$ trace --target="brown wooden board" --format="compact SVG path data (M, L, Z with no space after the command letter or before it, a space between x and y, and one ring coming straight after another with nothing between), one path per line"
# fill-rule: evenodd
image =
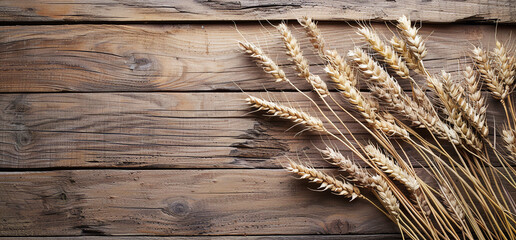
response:
M106 239L121 240L183 240L197 239L206 240L218 240L225 239L232 240L236 239L255 240L301 240L310 239L333 240L379 240L377 239L386 240L402 240L401 234L374 234L353 235L349 234L343 235L322 235L318 234L310 235L280 235L245 236L161 236L157 237L147 236L80 236L58 237L55 236L51 237L24 237L23 240L45 240L49 239L56 240L102 240ZM0 237L1 240L6 239L13 239L8 237Z
M308 190L306 183L297 180L283 170L97 170L70 170L45 172L0 172L0 188L2 192L0 196L0 235L78 235L82 234L113 235L240 235L285 234L343 234L392 233L396 232L396 227L376 209L364 201L352 201L327 193L321 193Z
M107 235L248 235L293 234L350 234L395 233L397 228L375 208L363 200L350 201L327 192L308 191L307 186L316 187L294 178L283 170L260 170L229 169L225 170L71 170L28 172L0 172L0 180L0 222L0 235L7 236L50 235L54 236L88 234ZM418 169L417 173L424 181L432 181L423 169ZM513 197L516 193L512 187L506 186Z
M294 158L307 156L312 159L317 166L326 166L320 159L320 155L316 148L323 147L325 143L341 148L344 154L352 156L349 151L336 141L330 141L330 137L308 132L296 136L303 128L299 127L286 131L292 124L288 121L262 116L262 112L251 114L252 109L245 102L246 94L242 93L75 93L31 94L0 94L0 108L2 112L0 119L0 168L118 167L189 168L278 168L286 157ZM315 109L300 93L251 93L256 96L279 101L309 112L317 116ZM365 142L368 138L367 131L344 112L338 112L342 119L360 141ZM503 111L495 100L489 102L489 122L492 130L493 123L492 118L503 119ZM417 154L408 147L406 151L413 156ZM338 123L337 118L330 118L333 122Z
M238 50L237 41L246 39L260 46L287 71L288 75L303 89L309 88L305 81L297 78L290 64L279 36L274 28L263 22L264 27L258 23L177 24L171 25L57 25L31 26L0 26L0 92L53 92L62 91L85 92L114 91L239 91L239 88L256 91L286 89L292 89L284 84L276 84L244 54ZM493 48L495 39L495 27L490 25L435 25L425 24L420 33L426 38L429 51L425 64L432 73L437 73L443 68L455 74L459 63L465 64L469 59L465 57L474 44ZM336 48L344 55L356 45L361 45L363 41L355 32L355 28L345 23L321 23L320 28L327 41L330 48ZM327 79L323 72L322 62L314 52L299 25L292 25L294 34L299 38L305 54L312 64L312 71ZM498 27L497 37L502 40L507 40L514 28L508 27ZM384 24L373 24L385 36L392 36ZM401 85L406 88L410 85L407 81L401 81Z
M41 21L45 22L62 21L172 21L205 20L209 21L244 20L256 20L293 19L305 15L324 20L393 20L403 14L409 15L418 20L437 22L482 21L496 21L513 23L516 19L516 6L512 0L496 0L492 1L474 0L456 1L450 0L428 1L407 0L401 1L358 1L348 0L342 1L302 0L290 1L286 0L234 1L223 0L211 1L178 0L168 1L153 0L149 1L141 1L131 0L122 2L114 0L85 1L41 0L37 1L25 0L5 0L0 3L0 21Z

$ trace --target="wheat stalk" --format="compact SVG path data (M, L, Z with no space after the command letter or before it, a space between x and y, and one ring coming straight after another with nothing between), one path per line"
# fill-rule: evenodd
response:
M290 120L296 123L301 124L311 130L320 131L326 131L321 120L306 113L290 107L285 106L253 96L249 96L246 98L246 102L259 110L263 110L272 115L277 116L281 118Z

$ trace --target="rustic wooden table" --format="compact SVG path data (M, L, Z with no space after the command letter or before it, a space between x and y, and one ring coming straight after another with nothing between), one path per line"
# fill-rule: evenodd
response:
M249 114L242 91L276 99L285 99L307 110L311 106L288 86L275 83L238 50L237 41L245 38L260 45L282 64L288 64L278 36L266 20L291 19L305 15L321 20L320 27L331 46L344 53L360 41L353 28L341 20L369 19L377 21L392 20L403 14L425 22L421 33L427 37L429 52L426 62L432 71L444 67L454 73L457 63L468 61L464 56L473 43L494 46L495 20L499 21L498 37L507 40L516 21L516 5L513 0L420 1L416 0L388 1L247 1L138 1L134 0L118 1L3 0L0 6L0 236L62 237L72 239L88 234L93 240L102 235L131 235L114 239L149 239L153 236L168 236L172 239L190 239L200 235L215 239L232 239L247 236L251 239L400 239L395 226L369 205L359 200L351 202L330 194L308 191L306 185L295 180L281 169L281 159L305 154L312 159L320 158L314 147L319 138L308 133L295 136L296 130L283 132L290 124ZM330 167L322 161L313 161L316 167ZM388 34L384 23L376 23L376 27ZM318 58L309 50L304 51L316 63ZM308 86L300 81L301 89L308 90ZM490 114L502 114L495 107ZM322 68L314 65L314 71L320 73ZM304 39L301 44L307 48L310 44Z

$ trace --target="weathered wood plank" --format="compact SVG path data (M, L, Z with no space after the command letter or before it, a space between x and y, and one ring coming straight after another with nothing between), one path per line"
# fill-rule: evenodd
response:
M315 18L325 20L393 20L403 14L407 14L418 20L435 22L486 21L514 22L516 18L516 7L513 1L507 0L484 1L480 0L455 1L451 0L429 1L406 0L398 1L353 1L295 0L297 1L276 0L254 1L250 0L234 1L221 0L215 1L201 1L185 0L163 1L158 0L146 1L117 1L113 0L93 1L61 1L41 0L37 1L23 0L7 0L0 3L0 21L165 21L206 20L256 20L293 19L305 15L309 15Z
M350 202L344 198L327 193L321 193L307 190L306 183L293 179L291 175L282 170L147 170L140 171L126 170L68 170L66 171L34 172L0 172L0 213L0 235L13 235L26 236L98 234L117 235L234 235L301 234L353 234L396 233L396 227L376 209L364 201L356 201Z
M330 137L323 137L308 132L295 136L303 128L298 128L285 132L292 124L290 122L263 117L261 113L247 114L252 110L244 103L245 93L82 93L26 94L0 94L0 168L118 167L193 168L281 168L281 160L287 157L297 158L306 154L313 159L321 159L316 147L323 147L325 143L343 146L337 142L329 141ZM298 93L254 93L258 96L280 100L288 100L292 105L313 113L315 116L315 111L308 101ZM343 112L342 119L360 140L367 141L366 131ZM491 118L502 119L503 112L495 101L490 101L488 121L492 124ZM407 152L412 156L418 155L408 148ZM315 161L316 166L327 166L321 162ZM352 155L345 148L342 153Z
M257 23L238 23L237 26L242 35L236 30L234 24L222 24L131 25L56 25L34 26L0 26L0 92L44 92L67 91L87 92L108 91L195 91L226 90L239 91L239 87L245 90L290 89L288 85L274 83L267 74L263 73L248 57L238 51L237 40L243 40L242 36L264 48L272 58L277 60L302 89L309 89L304 80L297 79L284 52L283 46L276 31L270 26L264 27ZM464 56L473 43L485 46L494 46L495 27L487 25L434 25L426 24L421 30L423 36L428 36L427 45L429 51L425 65L434 73L443 68L456 73L458 62L467 60ZM347 23L321 23L320 27L329 44L344 54L362 40ZM302 39L301 43L309 60L315 65L311 68L315 73L322 74L321 61L313 52L302 32L294 30L295 35ZM508 27L498 27L498 39L507 39L514 28ZM390 37L389 32L383 23L373 25ZM407 87L410 83L402 81L402 86Z
M49 236L90 234L105 235L262 235L279 234L361 234L396 233L396 227L376 209L363 200L349 201L339 196L307 190L306 182L297 180L283 170L249 170L228 170L69 170L34 172L0 172L0 213L0 236ZM431 184L431 178L424 169L418 169L417 174L425 181ZM514 188L506 186L511 196L515 196L516 192Z
M44 240L48 239L65 240L75 240L79 239L88 240L101 240L105 239L122 240L180 240L199 239L208 240L212 239L216 240L225 239L231 240L236 239L263 240L284 240L299 239L301 240L308 239L337 240L399 240L403 239L400 234L365 234L363 235L272 235L250 236L178 236L162 236L158 237L146 236L84 236L62 237L25 237L24 240ZM0 239L12 239L8 237L0 237Z

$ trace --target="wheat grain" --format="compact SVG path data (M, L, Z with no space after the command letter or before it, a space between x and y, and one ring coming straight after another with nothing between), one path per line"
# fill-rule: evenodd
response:
M374 183L374 182L369 173L354 163L348 158L344 157L341 153L329 147L326 148L319 151L322 153L324 159L330 163L337 166L342 170L347 173L347 179L354 182L359 185L365 187L371 187Z
M366 145L364 150L374 164L377 166L390 177L395 180L399 182L410 192L411 196L411 200L416 203L419 210L428 216L431 213L429 204L420 188L420 185L415 176L411 175L407 171L403 169L392 160L392 158L386 155L378 148L373 145Z
M265 54L262 50L251 43L245 42L239 42L240 47L255 60L258 65L262 67L265 72L272 75L276 82L289 81L285 74L283 70L281 70L277 64Z
M339 180L313 168L312 168L290 161L288 166L285 168L289 171L294 173L298 175L303 179L307 179L311 181L316 183L321 184L319 188L325 190L329 190L338 195L354 199L361 196L360 190L354 185L344 181Z
M417 209L426 216L430 216L431 212L430 205L424 194L424 193L420 187L419 189L418 189L412 193L411 197L411 201L416 204Z
M443 70L441 76L442 81L441 81L434 77L428 77L428 81L432 86L435 92L438 96L444 106L445 113L447 114L450 122L453 123L453 128L459 137L469 146L480 152L483 147L483 142L478 137L475 132L464 119L460 110L460 109L448 93L450 88L453 83L451 81L451 77L448 73Z
M320 131L326 131L321 120L306 113L290 107L285 106L272 102L259 98L252 96L248 96L250 97L246 98L247 103L251 105L259 110L263 110L272 115L277 116L281 118L290 120L296 123L301 124L311 130Z
M390 136L398 136L406 139L410 138L408 132L394 123L388 122L380 118L378 118L374 108L371 105L370 100L364 97L356 87L351 86L351 82L346 79L330 64L324 69L329 75L332 80L337 83L337 87L348 101L348 102L354 106L364 118L368 124Z

